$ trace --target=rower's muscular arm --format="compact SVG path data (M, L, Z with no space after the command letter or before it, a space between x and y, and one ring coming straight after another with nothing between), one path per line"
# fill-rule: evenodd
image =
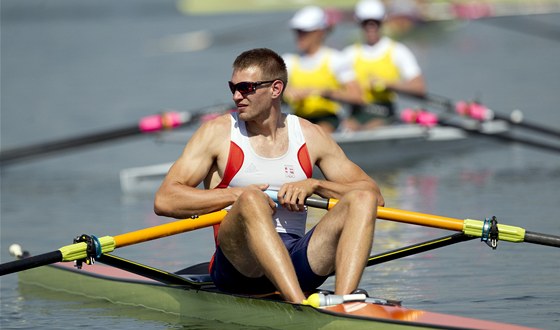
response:
M321 170L326 180L309 179L315 181L313 184L313 192L321 197L338 199L347 192L355 189L370 190L376 193L378 197L378 205L384 206L384 201L380 189L376 182L358 166L350 160L347 157L338 144L334 141L330 135L311 123L305 121L301 123L305 128L304 130L307 143L312 159Z
M184 149L182 154L170 169L156 194L154 202L154 210L157 215L179 218L185 218L198 214L203 214L219 210L232 204L240 193L237 189L214 189L208 190L196 188L205 178L214 177L214 182L221 176L218 172L218 163L222 157L226 157L229 149L230 115L224 115L214 120L204 123L191 138Z

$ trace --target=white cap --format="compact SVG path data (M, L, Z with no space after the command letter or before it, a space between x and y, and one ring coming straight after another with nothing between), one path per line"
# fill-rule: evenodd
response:
M369 20L375 20L382 21L385 16L385 8L382 2L378 0L362 0L356 5L355 10L355 14L356 18L360 21Z
M322 30L327 28L327 17L324 11L320 8L316 6L308 6L299 10L293 17L290 22L290 28L309 32L310 31Z

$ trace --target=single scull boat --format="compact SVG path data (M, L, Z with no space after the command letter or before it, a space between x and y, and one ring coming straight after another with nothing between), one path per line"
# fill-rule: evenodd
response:
M63 263L31 269L19 273L20 286L40 288L131 306L135 306L163 312L187 319L193 318L249 326L255 326L276 329L481 329L529 329L520 326L404 308L398 303L375 298L367 298L319 308L283 302L278 295L260 297L226 294L216 290L207 274L191 274L188 269L174 274L136 263L111 255L104 255L98 261L120 267L112 267L97 264L85 266L80 270L67 263ZM130 268L134 269L135 274L119 268Z

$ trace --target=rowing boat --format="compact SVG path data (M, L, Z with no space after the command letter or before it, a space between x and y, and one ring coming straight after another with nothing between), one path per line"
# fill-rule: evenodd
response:
M376 298L370 298L317 308L305 305L293 304L282 301L277 295L259 297L244 295L235 295L219 292L212 284L207 274L190 273L191 268L173 274L111 255L104 255L100 261L120 268L97 264L85 266L79 270L66 262L27 270L19 273L20 286L27 288L39 288L130 306L136 306L177 316L181 319L199 319L255 327L264 327L274 329L368 329L376 328L391 329L528 329L520 326L430 312L402 307L399 303ZM121 269L133 266L134 273Z
M345 152L349 158L365 170L378 170L408 163L430 157L439 156L467 149L475 146L488 145L487 143L482 144L479 139L468 134L465 129L445 126L428 127L412 124L397 124L376 128L377 129L352 132L336 132L331 135ZM173 162L167 162L153 165L127 168L120 171L120 180L121 188L124 193L131 193L149 191L154 191L161 182ZM503 133L508 131L508 125L504 121L496 120L477 124L481 132L488 135ZM193 131L166 132L158 141L169 143L185 144L191 137ZM463 126L467 123L474 124L474 122L462 121Z

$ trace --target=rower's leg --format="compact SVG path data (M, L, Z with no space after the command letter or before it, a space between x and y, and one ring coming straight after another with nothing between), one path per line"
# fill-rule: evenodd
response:
M282 294L287 301L301 303L305 298L298 281L293 265L286 248L273 226L272 215L273 211L268 202L268 197L257 189L244 192L238 199L220 226L219 237L220 247L228 259L236 268L241 273L249 277L258 277L264 273Z
M339 201L334 208L329 211L317 225L309 243L308 252L308 257L312 270L319 275L327 275L336 270L335 294L349 294L358 286L369 255L371 251L377 207L376 195L372 192L361 190L354 190L344 195Z

